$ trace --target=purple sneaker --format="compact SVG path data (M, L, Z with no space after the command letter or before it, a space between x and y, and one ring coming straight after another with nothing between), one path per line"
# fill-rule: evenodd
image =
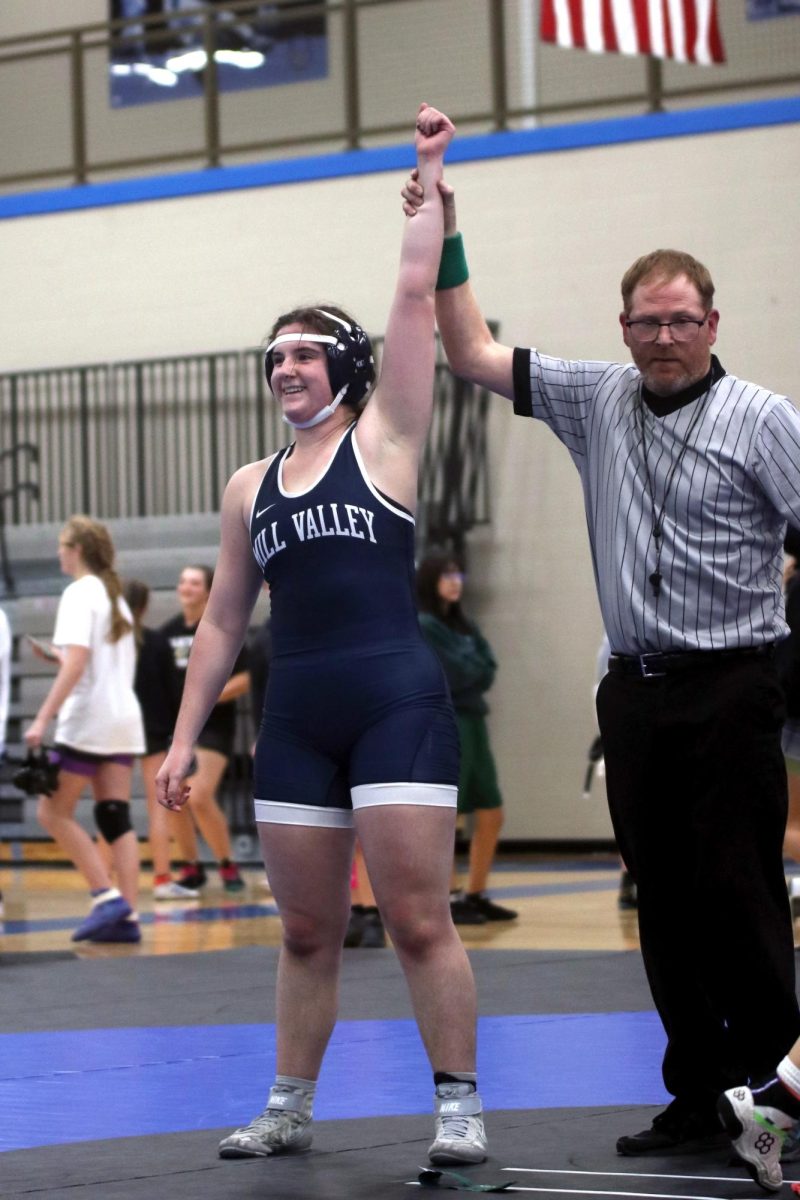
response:
M141 931L138 921L123 919L112 925L105 927L94 934L88 939L92 943L139 943L141 939Z
M77 941L95 938L97 933L110 926L115 925L129 915L132 911L131 907L121 895L94 905L87 916L72 935L72 941Z

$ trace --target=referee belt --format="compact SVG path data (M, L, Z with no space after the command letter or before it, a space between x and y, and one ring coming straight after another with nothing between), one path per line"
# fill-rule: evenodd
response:
M679 672L717 666L756 658L771 659L774 654L775 643L770 642L750 647L714 650L679 651L663 653L655 652L632 656L622 655L612 655L608 661L608 670L612 673L645 678L657 678Z

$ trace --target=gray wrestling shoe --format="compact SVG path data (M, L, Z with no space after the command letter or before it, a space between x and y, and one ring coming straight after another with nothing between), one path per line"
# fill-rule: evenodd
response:
M428 1151L429 1159L436 1165L458 1163L480 1163L486 1161L488 1149L482 1114L481 1098L469 1083L441 1083L435 1089L435 1138Z
M775 1108L756 1105L750 1088L742 1086L727 1090L719 1099L717 1109L721 1120L736 1152L751 1176L761 1187L770 1192L779 1192L783 1180L780 1160L783 1143L789 1128L795 1122L788 1115Z
M265 1110L249 1124L235 1131L219 1143L219 1157L226 1158L260 1157L281 1153L304 1151L310 1147L312 1140L312 1094L285 1087L279 1084L271 1089Z

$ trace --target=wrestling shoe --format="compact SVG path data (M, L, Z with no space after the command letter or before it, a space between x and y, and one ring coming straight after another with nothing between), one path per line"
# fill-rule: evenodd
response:
M199 890L188 887L174 880L168 881L154 885L153 892L153 896L154 900L163 901L182 900L197 899L200 895Z
M304 1151L310 1147L312 1140L312 1095L293 1089L283 1088L278 1085L271 1088L266 1109L249 1124L235 1131L219 1143L219 1157L226 1158L259 1157L280 1153Z
M483 1121L481 1099L470 1083L440 1083L435 1089L435 1138L428 1151L429 1160L438 1165L456 1163L480 1163L486 1161L488 1150Z
M718 1114L736 1152L753 1180L767 1191L776 1192L780 1190L783 1181L780 1160L783 1143L789 1129L794 1123L793 1119L777 1108L756 1105L750 1088L742 1086L727 1090L719 1099L717 1108Z
M123 920L132 912L131 906L120 894L112 898L95 903L87 916L70 937L72 941L88 940L106 928L114 925Z

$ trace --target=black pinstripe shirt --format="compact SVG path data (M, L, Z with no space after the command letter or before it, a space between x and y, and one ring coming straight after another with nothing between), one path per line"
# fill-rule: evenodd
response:
M658 650L715 649L753 646L785 637L782 590L782 543L787 519L800 525L800 414L787 398L724 373L715 359L715 378L706 392L664 416L657 416L642 399L642 377L634 365L549 358L534 350L514 350L515 413L544 420L566 446L581 477L597 587L604 624L614 653L639 654ZM657 595L648 578L657 566L653 525L659 520L662 530L659 569L663 579Z

